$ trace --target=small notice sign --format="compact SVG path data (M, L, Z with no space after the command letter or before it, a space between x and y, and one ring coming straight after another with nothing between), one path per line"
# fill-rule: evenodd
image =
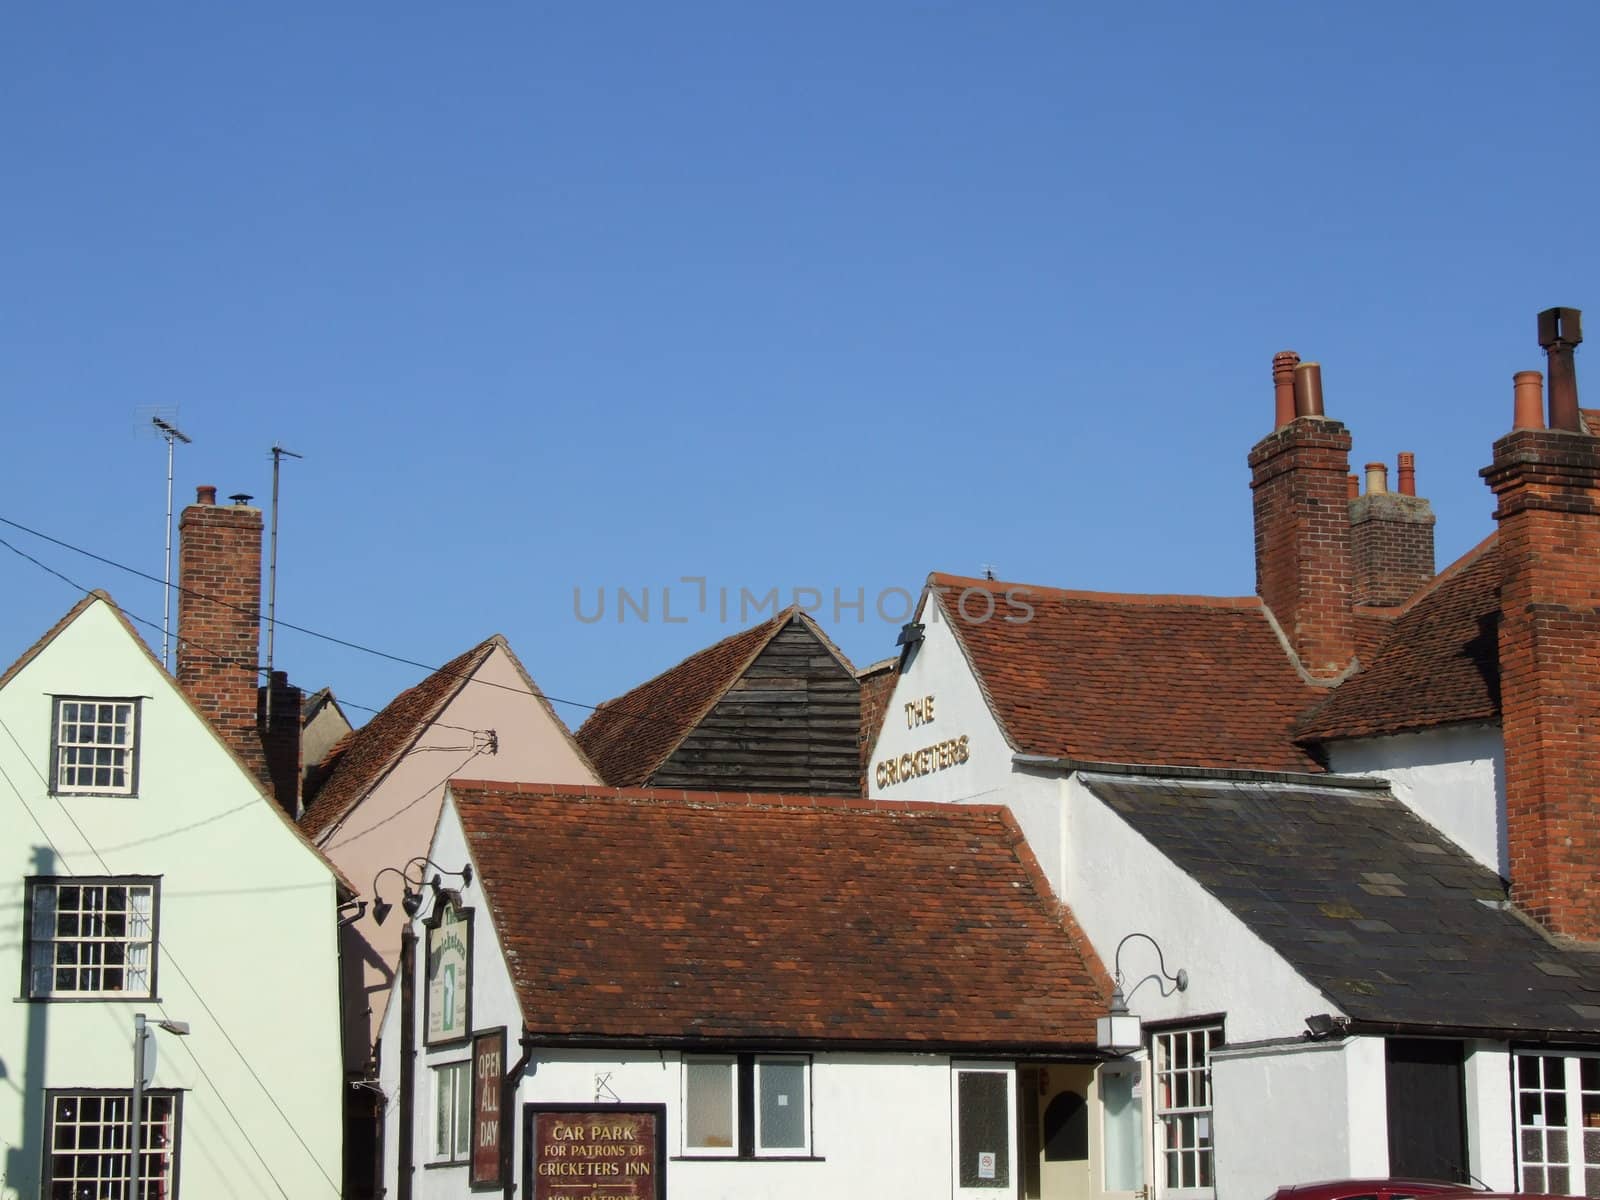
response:
M665 1124L665 1105L527 1105L524 1109L524 1194L534 1200L665 1200L665 1147L662 1134Z
M502 1155L502 1084L504 1075L507 1033L502 1029L474 1034L472 1061L472 1137L470 1163L470 1182L472 1186L503 1186Z
M986 1180L992 1180L996 1178L997 1164L997 1153L992 1152L979 1152L977 1159L977 1174L979 1179Z

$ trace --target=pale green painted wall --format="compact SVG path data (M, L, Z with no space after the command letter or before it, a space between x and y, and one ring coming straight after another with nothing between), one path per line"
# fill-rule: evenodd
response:
M0 1121L0 1198L37 1197L45 1088L127 1088L131 1083L133 1013L189 1021L193 1034L183 1040L163 1033L154 1087L184 1088L179 1193L186 1200L234 1197L336 1197L342 1136L334 876L287 824L106 603L93 602L0 692ZM66 858L57 874L148 874L161 876L156 1002L18 1003L22 990L24 877L38 872L33 858L48 841ZM53 695L143 696L138 797L51 797L47 786ZM106 861L103 868L85 844L85 835Z

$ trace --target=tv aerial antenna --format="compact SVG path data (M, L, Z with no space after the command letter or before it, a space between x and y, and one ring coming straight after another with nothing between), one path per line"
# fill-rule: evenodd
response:
M267 652L267 682L266 703L269 716L271 711L275 633L275 603L277 568L277 551L279 512L279 483L281 463L284 457L303 459L303 455L291 451L275 443L271 448L273 463L273 480L270 546L268 615Z
M176 443L190 444L193 440L162 414L162 410L156 410L150 417L151 426L165 442L167 450L164 575L162 639L162 666L170 672L170 630L172 583L172 542L174 450ZM177 416L176 409L169 411L172 418Z

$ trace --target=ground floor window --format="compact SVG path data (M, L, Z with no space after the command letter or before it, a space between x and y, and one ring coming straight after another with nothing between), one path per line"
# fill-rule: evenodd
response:
M810 1058L790 1055L723 1055L685 1056L682 1062L683 1114L683 1153L688 1155L734 1157L790 1157L811 1155Z
M982 1064L953 1064L952 1106L953 1110L956 1192L958 1196L1000 1192L1013 1192L1011 1153L1016 1119L1014 1072L1009 1066Z
M1159 1031L1151 1036L1154 1068L1157 1175L1165 1193L1214 1189L1214 1151L1212 1129L1211 1053L1222 1041L1221 1025Z
M175 1194L175 1170L179 1123L179 1093L155 1091L143 1093L139 1191L130 1192L130 1091L52 1091L47 1094L47 1134L43 1194L49 1200L125 1200L132 1194L140 1200L167 1200Z
M435 1094L435 1123L434 1160L441 1162L466 1161L470 1151L471 1099L471 1074L469 1061L434 1068Z
M1600 1056L1521 1051L1515 1055L1516 1114L1519 1179L1521 1191L1600 1197Z

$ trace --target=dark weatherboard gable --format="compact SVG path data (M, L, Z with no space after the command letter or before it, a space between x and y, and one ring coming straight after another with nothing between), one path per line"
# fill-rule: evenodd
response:
M829 647L808 622L795 618L783 625L701 721L696 724L650 778L654 787L847 795L860 794L859 728L861 715L860 686L852 669Z

